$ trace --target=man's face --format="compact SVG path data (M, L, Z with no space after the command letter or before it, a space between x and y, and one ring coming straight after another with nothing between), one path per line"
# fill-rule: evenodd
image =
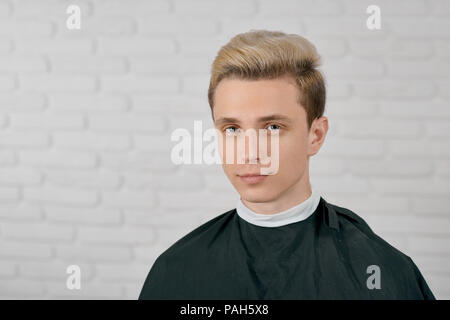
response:
M266 202L275 200L297 183L308 173L309 156L315 153L309 146L309 132L307 126L307 117L305 109L297 102L299 92L293 80L284 77L270 80L258 80L254 81L235 79L223 79L216 88L215 101L213 112L215 128L220 132L222 138L218 148L221 150L222 164L225 173L242 198L250 202ZM261 136L259 129L267 129L268 158L275 159L273 152L278 152L278 166L273 166L276 173L267 175L263 177L244 178L243 175L252 174L261 174L261 168L269 168L270 164L262 164L260 156ZM237 137L250 128L256 130L257 141L245 137L245 154L237 149ZM227 164L226 155L227 143L234 151L236 155L232 164ZM278 133L278 149L271 143L270 135ZM267 120L272 115L277 115L277 120ZM245 163L237 163L238 158L245 159ZM248 151L252 149L258 152L253 155ZM254 164L249 163L252 160L258 162Z

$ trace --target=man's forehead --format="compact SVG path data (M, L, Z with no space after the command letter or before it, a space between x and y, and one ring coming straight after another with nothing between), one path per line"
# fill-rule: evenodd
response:
M219 99L215 100L215 104L222 102L230 103L231 101L234 105L247 104L250 102L254 102L258 104L271 104L276 101L282 100L283 101L297 100L298 94L298 87L290 81L284 78L277 78L275 79L263 79L255 80L233 79L223 79L218 85L215 91L215 97Z
M278 113L273 113L269 114L242 114L234 116L233 114L227 115L220 115L216 117L214 121L216 125L220 125L228 123L254 122L280 121L284 122L289 123L293 122L294 120L292 116L288 114Z

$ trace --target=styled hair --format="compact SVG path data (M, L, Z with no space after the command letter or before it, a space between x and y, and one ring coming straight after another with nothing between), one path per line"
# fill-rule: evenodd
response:
M300 105L304 107L307 115L308 131L314 120L322 116L325 110L326 92L324 77L317 68L321 63L321 59L314 45L303 37L295 34L288 34L279 31L257 30L251 30L248 32L237 34L225 45L221 47L211 67L211 75L208 93L208 100L213 116L214 98L214 93L220 81L226 78L234 78L246 80L272 79L291 75L299 89L298 101Z

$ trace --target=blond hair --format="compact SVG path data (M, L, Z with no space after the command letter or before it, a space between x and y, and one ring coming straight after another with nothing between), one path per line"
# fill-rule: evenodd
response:
M320 57L314 45L303 37L295 34L288 34L279 31L257 30L250 30L249 32L237 34L225 45L221 47L212 65L210 83L208 91L208 100L212 113L214 105L214 93L220 81L226 78L235 78L248 80L271 79L287 76L293 77L299 89L298 103L304 107L307 114L308 129L310 129L312 122L323 115L325 109L326 91L324 78L317 68L321 63Z

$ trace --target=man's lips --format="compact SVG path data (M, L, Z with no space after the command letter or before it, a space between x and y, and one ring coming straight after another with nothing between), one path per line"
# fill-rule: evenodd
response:
M242 174L244 175L239 175L240 179L246 183L249 184L255 184L263 181L267 176L268 175L252 174Z

